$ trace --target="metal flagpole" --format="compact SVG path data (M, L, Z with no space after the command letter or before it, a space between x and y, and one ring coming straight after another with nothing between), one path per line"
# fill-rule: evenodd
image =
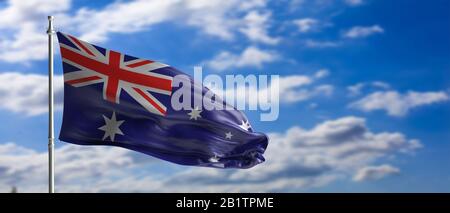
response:
M48 59L49 57L48 65L49 83L48 81L49 94L48 98L49 116L48 140L48 157L49 163L48 167L49 171L49 193L54 193L54 121L53 116L54 112L53 107L54 103L53 86L53 71L54 67L53 62L53 35L55 32L53 28L53 22L54 16L48 16L48 21L49 23L47 32L48 36Z

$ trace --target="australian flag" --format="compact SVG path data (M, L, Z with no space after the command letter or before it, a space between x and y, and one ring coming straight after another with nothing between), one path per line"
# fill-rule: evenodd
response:
M185 88L174 84L174 78L180 75L187 76L187 81L193 85L186 89L195 91L196 87L203 95L210 91L183 73L168 65L154 61L135 57L87 43L70 35L57 32L63 64L64 76L64 109L62 126L59 139L66 142L83 145L106 145L123 147L175 163L184 165L201 166L221 168L250 168L264 161L263 154L268 144L266 135L254 132L246 116L241 112L233 108L225 110L206 110L201 106L193 106L188 109L175 110L172 106L171 99L174 93ZM195 100L194 92L191 97L182 97L186 99Z

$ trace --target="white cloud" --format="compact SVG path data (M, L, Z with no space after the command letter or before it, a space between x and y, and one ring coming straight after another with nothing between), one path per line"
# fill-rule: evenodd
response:
M325 84L321 84L312 86L308 86L314 83L316 79L313 77L302 75L294 75L290 76L280 77L279 86L278 90L280 94L280 101L286 103L292 103L304 101L316 97L325 96L329 96L333 93L334 89L333 85ZM252 97L259 97L264 94L267 94L267 91L262 90L256 91L252 94L260 94L258 95L249 95ZM320 73L324 70L320 70L314 75L323 75Z
M330 96L333 92L335 88L331 85L326 84L322 84L322 85L315 86L314 88L310 89L304 89L293 86L291 87L286 87L280 86L280 94L282 94L281 101L284 102L291 103L303 101L310 99L314 97L326 96ZM282 83L279 84L282 85Z
M246 1L240 2L239 9L241 10L245 10L257 8L261 8L266 6L267 2L267 0L248 0L250 1Z
M32 0L28 1L14 0L8 0L4 8L0 9L0 17L8 17L0 20L0 29L4 30L0 38L0 60L11 62L23 62L31 60L41 60L47 58L47 36L45 32L47 25L46 15L53 14L55 18L55 28L77 35L90 42L101 42L107 40L110 33L132 33L146 30L157 24L168 22L196 28L206 34L226 40L233 40L240 31L251 41L271 44L278 44L279 38L269 37L268 32L271 17L269 12L263 13L259 11L265 9L266 0L255 0L242 2L237 0L222 1L218 0L198 0L188 1L170 0L164 1L150 0L116 1L98 9L83 7L75 11L71 11L71 0Z
M314 74L314 77L317 79L323 78L329 75L329 73L330 75L329 70L325 69L322 69L318 71Z
M47 15L66 11L70 8L71 0L30 0L26 1L18 0L8 0L6 4L7 6L1 9L0 12L1 17L8 17L0 19L0 29L6 29L10 28L21 29L21 24L25 23L29 24L30 23L35 24L37 20L42 18L43 26L46 26ZM43 33L45 32L45 27Z
M420 92L410 91L405 94L402 94L396 91L391 90L389 91L380 91L372 93L361 99L354 102L349 105L349 107L357 109L368 112L376 110L385 110L389 115L398 117L406 115L411 109L418 107L446 101L450 100L448 94L442 91L430 92Z
M363 82L357 83L353 85L351 85L347 87L349 97L350 96L356 96L361 94L363 89L367 87L375 88L380 89L386 90L390 88L390 84L387 83L382 81L374 81L369 83Z
M375 81L371 83L372 85L372 86L383 89L389 89L390 87L390 85L388 83L380 81Z
M359 169L353 178L354 181L358 181L358 182L370 180L375 180L380 179L389 175L398 174L400 173L400 170L390 165L384 164L385 165L375 166L369 166Z
M60 14L66 11L70 8L70 0L31 0L27 1L17 0L9 0L6 7L0 9L0 29L2 32L0 35L0 60L8 62L21 62L29 60L34 60L45 59L47 56L47 37L46 33L47 19L47 14Z
M55 150L55 163L56 183L57 191L93 191L98 190L96 187L106 181L119 177L126 177L127 174L123 171L128 171L135 166L140 165L139 161L134 158L140 157L127 150L113 147L89 146L65 145ZM14 143L7 143L5 144L0 144L0 189L4 191L8 190L11 186L17 186L20 192L44 192L47 187L47 152L38 152L34 150L19 146Z
M365 83L356 83L358 84L351 85L347 87L348 93L349 91L349 96L356 96L361 94L361 91L365 85Z
M282 133L269 133L270 143L265 155L266 162L251 169L245 170L226 170L192 167L180 167L157 160L147 156L119 148L66 145L56 149L56 189L60 192L100 192L104 191L127 192L137 191L142 192L234 192L238 191L256 192L298 191L305 188L323 186L337 179L351 179L355 173L359 173L376 161L385 160L398 153L407 153L412 152L421 147L420 141L413 139L408 139L403 134L396 132L385 132L375 133L369 130L364 119L356 117L345 117L334 120L329 120L319 124L310 129L304 129L300 127L293 127ZM18 146L12 143L0 144L0 190L9 191L11 186L16 185L20 191L46 191L47 156L45 152L41 152ZM162 173L157 168L153 168L156 162L161 163L171 173Z
M344 37L353 39L354 38L361 38L371 36L371 35L384 33L384 29L378 25L375 25L371 26L357 26L353 27L347 31L343 34Z
M363 4L364 3L363 0L345 0L345 2L347 5L354 6L358 6Z
M27 115L36 115L48 112L48 77L44 75L34 74L24 74L16 72L4 72L0 74L0 108L19 113L23 113ZM54 80L55 108L58 109L62 108L63 92L63 81L61 75L55 75Z
M308 106L309 109L316 109L318 106L318 104L313 102L314 103L310 103Z
M240 29L242 33L246 35L250 40L259 42L272 45L279 43L279 42L282 39L278 38L274 38L269 36L267 31L269 27L268 23L270 19L271 15L270 13L260 13L256 11L250 11L244 18L244 26Z
M279 60L279 56L276 52L272 51L264 50L258 48L254 46L251 46L246 48L243 52L238 55L225 51L222 52L206 63L206 65L215 70L221 71L229 69L248 67L252 67L261 68L264 63L275 62L273 61Z
M321 41L309 39L305 41L305 46L311 48L330 48L339 47L340 45L340 43L335 41Z
M298 19L293 21L293 23L297 26L299 31L302 33L306 33L311 31L317 29L319 22L317 19L309 18L304 18L302 19Z
M107 40L107 35L110 33L119 33L117 32L129 33L143 30L146 27L172 19L177 15L181 15L179 11L181 4L176 1L152 1L138 0L136 1L125 2L117 1L105 6L104 8L98 9L82 8L76 12L75 17L67 17L67 23L71 25L76 25L81 33L81 38L93 42ZM224 32L215 32L222 36L230 36L224 34ZM195 8L195 4L191 6ZM202 7L200 5L196 7Z
M236 100L256 106L258 104L258 100L270 100L270 91L278 91L280 95L279 100L283 103L295 103L304 101L318 97L327 97L333 94L334 90L334 86L327 84L317 84L318 80L328 75L329 71L326 69L319 70L311 76L303 75L298 75L280 76L278 85L269 85L265 88L257 88L256 86L252 85L245 87L241 87L237 88L237 91L247 91L245 92L236 92L236 90L232 89L221 91L222 88L214 88L213 85L208 87L217 94L222 94L225 100L235 100L230 98L234 96Z
M101 41L106 40L109 33L129 33L144 30L156 24L167 22L174 22L174 23L198 28L206 34L218 37L225 40L229 40L234 39L237 29L247 29L242 32L251 40L267 43L277 43L276 39L272 38L265 34L268 27L268 22L270 18L270 14L262 14L256 11L266 7L266 0L255 0L243 2L236 0L223 1L217 0L197 0L187 1L169 0L165 1L151 0L136 0L128 2L116 2L108 5L101 9L95 9L83 8L78 11L74 18L75 24L79 27L82 38L91 41ZM262 34L256 36L255 31Z

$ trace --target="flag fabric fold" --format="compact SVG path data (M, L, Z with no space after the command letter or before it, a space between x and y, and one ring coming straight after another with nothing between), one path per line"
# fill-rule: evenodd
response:
M179 90L191 90L192 97L182 97L189 98L195 104L195 91L200 91L200 97L211 91L185 74L170 66L153 60L142 59L103 48L80 40L73 36L57 32L63 64L64 80L64 101L63 120L59 139L66 142L83 145L106 145L117 146L136 151L178 164L222 168L249 168L265 161L263 156L268 144L268 137L261 133L254 132L248 120L244 114L236 109L218 110L207 110L200 106L193 106L189 109L176 110L171 107L171 96ZM174 78L182 74L192 86L187 88L179 85L173 85Z

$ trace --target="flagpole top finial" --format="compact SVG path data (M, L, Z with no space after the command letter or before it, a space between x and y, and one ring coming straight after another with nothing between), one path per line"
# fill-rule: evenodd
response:
M47 30L47 34L48 34L50 35L55 33L55 32L53 28L53 22L54 16L48 16L49 25Z

